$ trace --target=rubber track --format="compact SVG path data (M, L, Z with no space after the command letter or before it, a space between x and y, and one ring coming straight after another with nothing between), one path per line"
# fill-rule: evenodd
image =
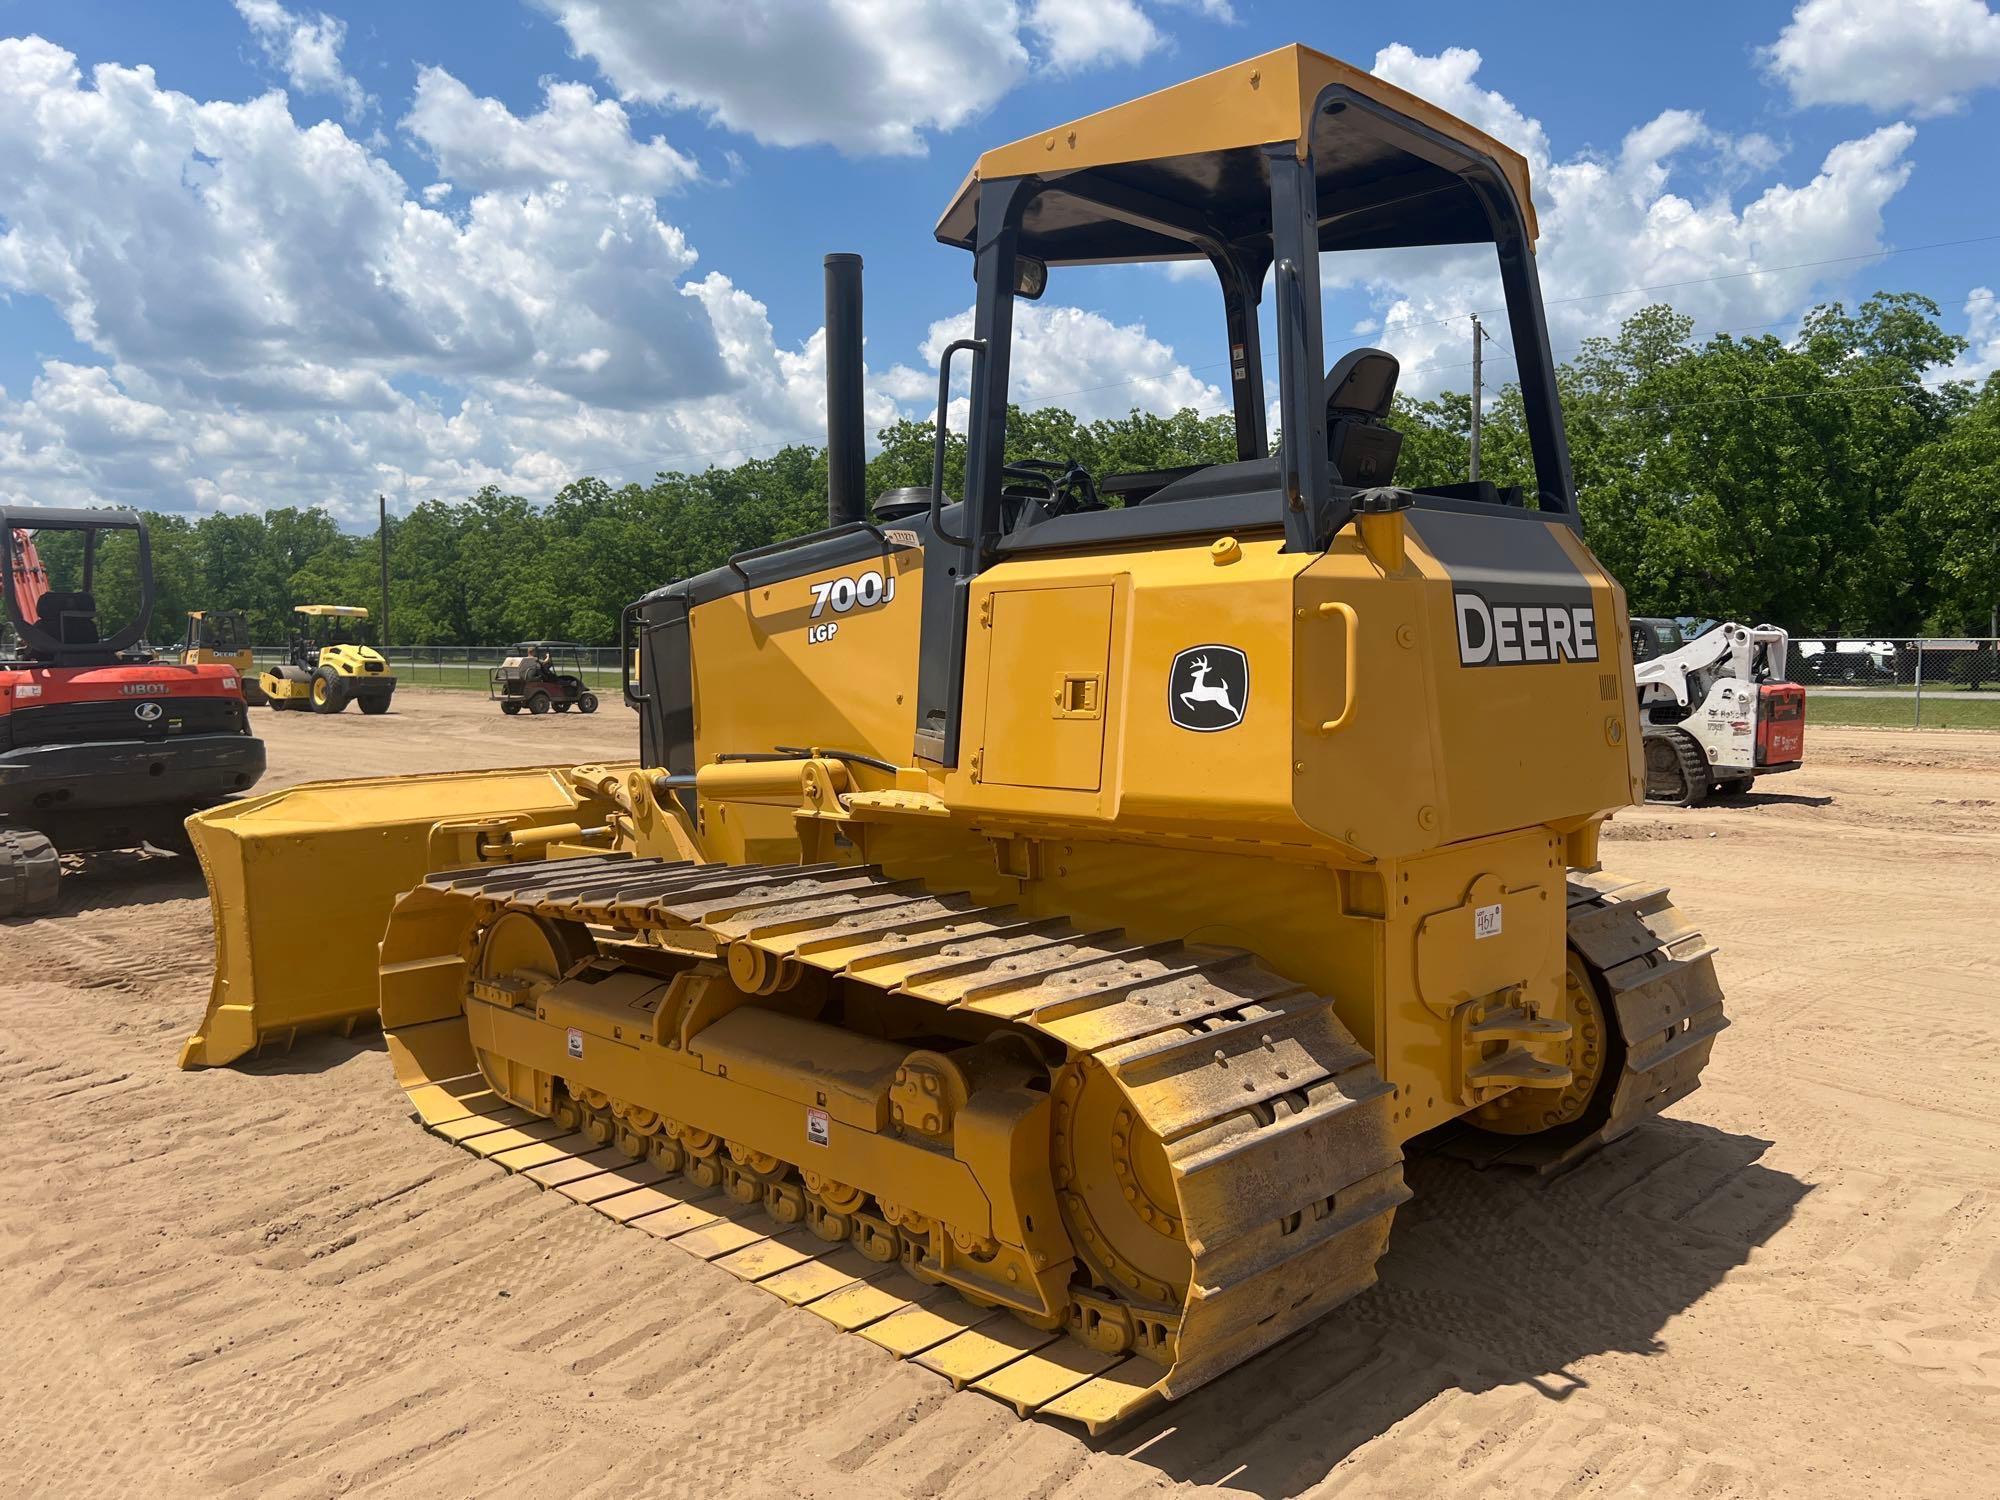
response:
M1392 1092L1334 1014L1332 1002L1283 979L1247 953L1175 943L1131 944L1118 930L1090 931L892 879L877 868L848 866L722 866L612 857L563 860L435 875L427 887L480 903L481 920L510 908L626 933L690 927L880 989L1033 1027L1103 1065L1120 1082L1131 1105L1166 1144L1194 1269L1173 1371L1136 1356L1121 1361L1001 1316L952 1300L914 1325L940 1342L913 1346L903 1303L871 1298L862 1332L894 1350L1030 1412L1073 1418L1098 1432L1221 1374L1372 1284L1395 1208L1409 1197L1386 1111ZM627 1201L635 1190L668 1191L638 1180L604 1204L628 1208L638 1228L674 1212L691 1221L678 1199ZM825 1258L841 1251L766 1223L792 1254Z
M1647 799L1649 803L1682 806L1697 806L1708 800L1713 782L1713 774L1698 742L1684 730L1671 727L1649 728L1644 736L1647 740L1667 743L1675 754L1679 770L1679 787L1657 786L1649 770L1647 778Z
M1667 888L1602 873L1572 873L1568 879L1568 939L1597 974L1613 1010L1626 1049L1623 1067L1602 1120L1519 1138L1472 1130L1450 1142L1451 1153L1485 1165L1518 1165L1546 1172L1565 1170L1696 1090L1718 1034L1729 1025L1712 957L1717 951L1669 900Z
M57 849L46 836L32 829L12 829L0 827L0 917L25 916L49 910L56 904L60 888L61 866Z

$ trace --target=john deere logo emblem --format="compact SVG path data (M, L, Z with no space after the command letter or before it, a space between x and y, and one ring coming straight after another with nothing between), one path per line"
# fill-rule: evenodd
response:
M1172 722L1185 729L1204 733L1231 729L1243 720L1247 704L1249 671L1246 655L1238 648L1214 644L1184 649L1175 657L1170 678L1169 711Z
M163 706L157 701L146 701L135 705L134 712L139 720L150 723L158 720L163 716L164 710Z

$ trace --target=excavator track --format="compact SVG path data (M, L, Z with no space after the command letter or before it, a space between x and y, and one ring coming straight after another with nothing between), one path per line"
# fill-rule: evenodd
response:
M1548 1174L1569 1168L1696 1090L1718 1034L1729 1025L1713 960L1716 950L1669 899L1666 888L1599 872L1570 874L1567 885L1568 942L1590 986L1585 1002L1609 1007L1604 1067L1617 1070L1611 1088L1592 1090L1592 1104L1580 1119L1531 1134L1509 1136L1471 1128L1448 1142L1451 1153L1482 1165L1523 1166Z
M847 865L734 866L601 856L440 873L400 901L382 947L383 1020L401 1081L425 1126L468 1150L699 1256L897 1354L1030 1414L1071 1419L1098 1433L1218 1376L1372 1284L1396 1207L1409 1197L1387 1108L1393 1094L1331 1005L1241 951L1130 940ZM549 932L590 934L567 958L570 975L662 957L728 978L732 993L783 997L810 970L843 996L855 986L970 1027L1045 1038L1049 1204L1058 1204L1075 1260L1051 1312L1011 1307L996 1268L1016 1264L967 1233L888 1201L892 1180L850 1188L815 1175L809 1141L825 1143L829 1113L810 1108L789 1155L644 1100L617 1099L579 1062L533 1107L529 1065L494 1050L559 1006L563 985L536 1010L479 955L519 916ZM618 1014L617 1043L667 1047L676 989ZM923 1128L932 1080L919 1050L895 1073L896 1135ZM659 1061L652 1077L698 1084L687 1061ZM569 1057L598 1056L604 1042L569 1031ZM794 1050L824 1068L825 1028ZM757 1009L759 1035L783 1035L784 1016ZM722 1037L727 1019L696 1036Z

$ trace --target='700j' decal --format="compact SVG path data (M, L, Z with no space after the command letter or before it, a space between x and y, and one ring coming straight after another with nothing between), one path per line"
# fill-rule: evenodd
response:
M872 608L893 600L895 589L895 577L871 568L854 577L843 576L809 585L814 600L809 619L820 623L808 626L808 644L832 640L838 632L838 620L822 619L826 614L843 615L857 609Z

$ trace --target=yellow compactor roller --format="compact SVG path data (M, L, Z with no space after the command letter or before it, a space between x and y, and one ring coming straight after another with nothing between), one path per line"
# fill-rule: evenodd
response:
M224 1063L271 1037L379 1011L399 1081L436 1132L1015 1406L1104 1427L1219 1375L1371 1284L1404 1188L1405 1143L1457 1121L1461 1147L1529 1166L1568 1164L1693 1090L1724 1017L1708 948L1660 892L1598 870L1600 823L1644 795L1623 594L1582 543L1538 289L1525 164L1512 150L1379 80L1310 50L1289 47L985 154L944 214L937 238L974 255L975 329L943 354L970 378L966 499L906 491L871 514L862 490L858 260L828 258L830 528L656 591L626 614L642 740L634 765L308 787L201 815L192 824L217 900L216 1002L186 1061ZM1234 462L1116 475L1005 447L1013 306L1071 265L1205 259L1221 287L1238 445ZM1319 296L1322 254L1488 243L1507 305L1536 480L1532 494L1478 482L1398 489L1392 356L1353 349L1326 366ZM1267 284L1282 442L1271 442L1259 314ZM316 892L338 892L353 941L328 952Z
M358 703L363 714L378 715L388 712L396 681L385 658L368 641L368 609L358 606L313 604L294 606L300 622L289 643L286 660L264 671L260 679L261 694L274 710L297 710L325 714L340 713L350 700Z

